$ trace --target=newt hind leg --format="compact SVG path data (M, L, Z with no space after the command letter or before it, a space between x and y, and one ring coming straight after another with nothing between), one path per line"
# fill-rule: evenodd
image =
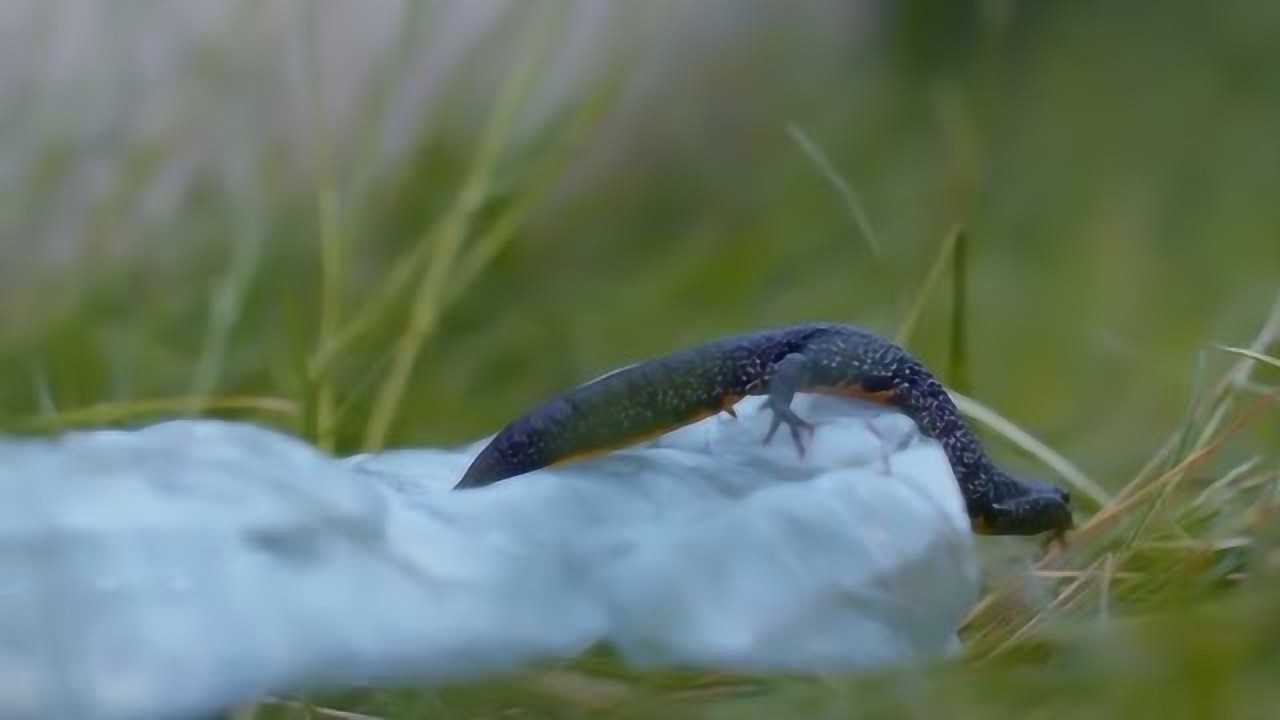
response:
M810 383L811 367L808 357L798 353L791 353L778 362L768 385L769 392L766 403L773 414L771 425L763 440L763 444L769 444L777 431L783 424L787 425L800 457L805 457L805 448L801 430L814 434L815 428L813 424L799 417L790 406L796 392Z

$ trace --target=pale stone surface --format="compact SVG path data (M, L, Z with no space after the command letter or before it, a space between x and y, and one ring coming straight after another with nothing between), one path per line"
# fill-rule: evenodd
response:
M0 440L0 717L188 717L291 689L397 681L426 682L482 676L540 659L570 657L597 642L610 642L636 665L662 663L762 671L837 671L938 658L954 646L956 626L976 597L978 574L963 504L944 456L905 417L860 403L800 395L796 410L819 425L805 458L799 458L785 431L767 448L759 443L769 420L754 398L738 405L740 418L714 417L639 447L466 492L449 492L480 444L457 450L403 450L336 461L287 436L244 424L183 420L131 431L81 432L53 441Z

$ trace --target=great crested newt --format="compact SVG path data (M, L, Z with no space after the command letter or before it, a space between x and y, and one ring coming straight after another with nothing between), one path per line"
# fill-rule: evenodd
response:
M786 425L799 452L804 455L803 433L815 428L789 407L796 392L824 393L866 399L899 409L917 423L923 434L940 442L957 479L975 533L1029 535L1050 531L1060 535L1073 526L1069 493L1057 487L1015 479L996 467L961 416L941 383L904 349L868 331L847 325L812 323L728 337L623 368L565 392L510 423L481 451L454 489L481 487L541 468L631 445L723 411L733 415L733 405L747 395L767 395L766 406L774 414L764 442L768 443L781 426Z

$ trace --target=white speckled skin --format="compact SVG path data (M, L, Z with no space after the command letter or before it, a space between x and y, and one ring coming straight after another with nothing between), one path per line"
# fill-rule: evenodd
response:
M461 494L448 490L479 449L411 450L333 461L292 438L246 425L205 421L174 422L130 432L77 433L56 441L0 441L0 718L192 717L274 693L310 687L481 676L541 659L573 656L596 642L612 643L631 661L767 671L824 671L875 667L940 657L955 645L954 630L977 596L978 576L964 504L943 451L903 416L866 403L801 395L794 405L818 426L803 461L788 443L759 444L770 420L757 397L739 403L739 419L716 416L645 445Z

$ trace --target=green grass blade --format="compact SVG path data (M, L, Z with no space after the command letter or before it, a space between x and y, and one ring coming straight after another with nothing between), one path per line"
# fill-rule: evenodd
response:
M961 412L986 426L1018 447L1029 453L1053 470L1074 488L1079 490L1100 506L1110 502L1110 495L1097 483L1091 479L1081 470L1063 456L1012 422L990 408L960 393L948 391Z
M468 253L460 259L446 302L452 302L461 296L507 245L530 211L540 203L554 186L555 179L560 175L571 156L571 151L583 142L584 136L597 126L605 108L609 107L622 86L615 75L607 81L585 102L575 111L567 129L554 145L537 162L528 179L524 181L526 188L514 201L510 203L482 234L477 237Z
M1218 345L1217 348L1223 351L1248 358L1257 362L1280 368L1280 359L1263 353L1245 348Z
M55 415L35 417L18 423L19 429L37 431L80 426L116 423L140 417L159 415L186 414L195 403L207 411L249 411L285 417L294 417L300 412L297 402L282 398L251 396L180 396L178 397L101 403L62 411Z
M346 244L339 215L336 191L330 185L321 189L319 193L321 274L320 344L324 343L337 332L341 322L345 248ZM317 445L323 449L331 451L335 448L335 426L334 413L336 404L335 393L329 374L325 372L313 378L316 393L315 408L316 416L314 425Z
M964 233L963 227L957 224L947 234L921 286L915 294L911 305L894 336L895 343L904 346L908 344L924 307L953 254L956 247Z
M391 366L374 402L365 435L364 448L371 451L383 447L400 406L400 401L422 348L437 326L449 280L475 214L488 195L496 163L510 136L516 113L535 82L539 56L550 34L539 18L535 17L500 91L470 170L454 203L437 229L422 241L431 247L430 262L420 282L405 331L399 337Z
M948 379L949 385L962 392L969 392L971 385L969 377L969 367L967 347L967 255L969 242L967 234L962 231L956 234L956 240L952 251L953 282L952 315L950 343L950 357L951 365Z
M788 125L787 133L833 188L841 198L852 220L867 244L873 256L877 257L881 256L881 245L872 227L861 201L849 183L836 169L826 154L802 129L795 125Z
M199 398L215 392L222 377L234 333L246 310L249 295L257 277L267 237L266 220L258 180L260 174L256 159L259 155L257 143L246 140L226 173L226 183L237 190L234 195L238 211L233 219L234 235L230 242L230 260L225 273L212 293L203 345L193 374L190 391L193 402L190 412L194 414L202 410Z

